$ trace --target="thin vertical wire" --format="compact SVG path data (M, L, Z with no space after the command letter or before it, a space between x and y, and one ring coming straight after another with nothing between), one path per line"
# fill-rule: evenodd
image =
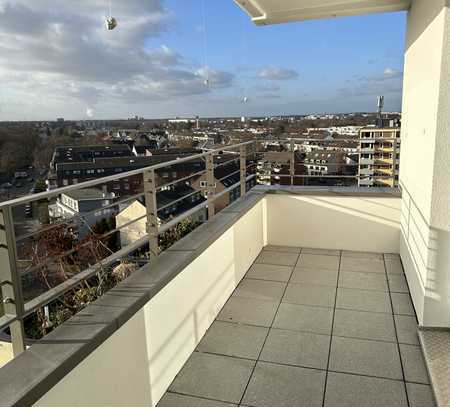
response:
M244 70L247 69L248 58L248 48L247 35L246 24L246 20L245 18L241 18L242 24L242 66L243 64L242 70L245 72ZM247 93L248 89L247 84L247 79L244 74L243 93L243 101L248 97Z
M109 10L109 18L112 18L112 9L111 0L108 0Z
M207 30L206 8L205 0L202 0L202 20L203 28L202 26L203 34L203 59L206 78L209 84L209 78L208 57L208 51Z

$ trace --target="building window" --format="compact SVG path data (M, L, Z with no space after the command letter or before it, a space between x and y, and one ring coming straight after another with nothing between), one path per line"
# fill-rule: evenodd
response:
M200 181L200 187L202 188L206 188L208 185L207 181Z

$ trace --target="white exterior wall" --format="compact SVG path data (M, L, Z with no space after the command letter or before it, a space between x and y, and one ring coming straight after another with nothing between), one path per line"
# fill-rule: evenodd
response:
M450 250L450 67L450 19L449 2L444 0L414 0L408 16L408 27L405 57L403 102L402 139L402 151L400 171L400 182L403 192L401 255L419 321L423 326L450 326L450 263L447 255Z
M37 402L34 406L45 407L59 407L67 404L68 399L72 407L100 406L116 407L131 406L155 406L197 345L264 245L264 201L262 200L177 276L142 309Z
M267 244L330 249L344 249L348 250L393 253L399 253L401 198L383 198L356 196L286 195L276 194L266 196L267 214Z

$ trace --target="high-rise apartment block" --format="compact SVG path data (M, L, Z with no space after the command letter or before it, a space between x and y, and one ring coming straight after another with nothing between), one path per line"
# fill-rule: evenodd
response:
M360 155L359 159L358 184L359 187L397 187L399 182L400 144L400 127L368 127L360 130Z

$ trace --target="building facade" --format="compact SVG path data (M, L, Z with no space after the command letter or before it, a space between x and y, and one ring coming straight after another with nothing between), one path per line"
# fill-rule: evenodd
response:
M399 187L400 145L400 128L376 128L374 127L361 129L360 134L360 143L358 175L358 187Z

